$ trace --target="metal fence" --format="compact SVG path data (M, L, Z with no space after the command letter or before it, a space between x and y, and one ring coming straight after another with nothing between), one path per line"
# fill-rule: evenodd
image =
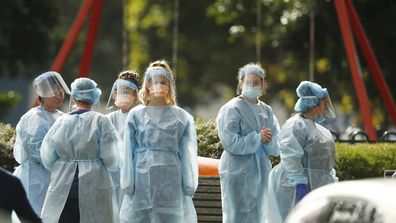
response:
M396 143L396 131L391 130L387 131L386 131L380 136L379 136L377 140L369 140L368 134L362 130L361 129L357 129L349 134L348 133L347 139L342 139L338 133L331 131L333 138L336 142L345 143L360 143L364 142L369 143Z

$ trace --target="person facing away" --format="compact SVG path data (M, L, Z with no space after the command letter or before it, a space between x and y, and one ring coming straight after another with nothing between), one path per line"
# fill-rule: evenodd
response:
M164 61L156 61L147 68L142 87L139 94L142 103L131 110L128 115L123 137L121 175L121 187L124 193L124 198L120 213L120 222L144 223L151 222L188 223L197 222L197 217L192 199L198 184L197 136L193 117L187 112L176 105L176 96L173 75L170 69L165 66ZM153 66L154 63L160 63L164 66Z
M120 140L114 127L104 115L91 110L93 105L99 102L101 91L93 80L86 78L77 78L71 85L71 95L76 107L73 111L59 118L50 129L44 139L41 152L41 157L44 167L51 171L51 180L41 215L43 222L49 223L62 222L98 222L109 223L118 221L118 210L111 178L108 169L118 169L118 159L117 147Z
M11 212L14 211L22 222L39 223L42 221L34 211L29 202L27 198L26 193L20 180L15 176L6 170L0 167L0 203L0 222L11 222Z
M320 124L328 117L335 118L335 114L332 105L327 89L315 83L307 81L302 81L296 89L297 95L299 98L294 108L297 113L287 120L282 127L279 137L281 163L274 167L270 174L269 187L269 203L272 204L269 208L269 215L268 222L274 223L283 222L288 214L298 201L304 197L308 192L324 185L338 181L334 168L335 164L335 144L331 132Z
M232 99L221 107L216 119L216 123L220 140L224 148L219 164L219 171L221 188L223 221L228 223L259 222L264 222L267 198L266 197L268 175L272 167L269 158L270 155L275 156L279 155L277 139L279 130L279 123L270 106L258 99L258 97L265 93L266 83L265 79L266 75L264 69L258 64L250 63L240 68L237 76L238 84L238 96Z
M138 75L136 72L127 70L129 71L122 71L118 76L118 78L113 85L106 108L111 110L114 106L119 109L112 112L106 115L106 116L115 127L119 136L122 140L124 128L129 110L137 105L138 97ZM116 193L117 202L119 207L121 206L123 198L123 193L120 187L120 173L119 169L110 172L112 178Z
M14 173L21 181L25 189L28 198L36 214L40 215L42 207L51 177L50 172L42 165L42 161L40 157L40 151L43 139L46 134L57 118L65 114L57 109L63 104L65 93L70 94L70 91L59 73L53 71L49 71L42 74L33 80L33 88L38 96L39 106L34 107L22 116L16 127L16 140L14 145L13 154L16 161L20 164L16 169Z

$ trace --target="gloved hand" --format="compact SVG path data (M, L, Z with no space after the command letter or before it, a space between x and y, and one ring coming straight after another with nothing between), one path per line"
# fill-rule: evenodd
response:
M300 200L309 192L307 186L304 184L298 184L297 183L296 188L297 199Z

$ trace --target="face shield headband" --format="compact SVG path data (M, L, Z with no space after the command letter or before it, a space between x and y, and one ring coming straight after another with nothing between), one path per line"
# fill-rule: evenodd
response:
M170 80L172 79L171 74L171 73L167 71L163 68L157 67L153 67L155 68L150 68L145 74L145 80L148 80L153 78L154 77L162 76L165 77Z
M40 75L33 81L33 86L35 89L36 93L40 96L45 98L52 97L58 95L63 95L63 92L70 94L70 91L66 84L62 78L58 73L50 71Z
M115 105L119 107L127 107L131 105L135 100L135 98L137 94L138 89L137 85L130 81L125 80L121 79L117 79L113 85L109 98L107 102L106 109L112 109L114 104ZM134 96L133 92L137 92Z
M263 79L265 79L266 76L265 71L257 66L255 66L251 65L253 66L248 66L243 68L240 70L238 76L239 74L239 78L240 80L247 74L254 73L258 75Z

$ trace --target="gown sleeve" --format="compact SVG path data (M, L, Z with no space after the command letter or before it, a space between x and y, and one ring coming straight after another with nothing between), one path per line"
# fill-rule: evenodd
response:
M192 197L197 189L198 183L198 168L197 145L197 137L195 125L194 121L192 117L190 117L186 128L184 132L180 141L180 155L182 171L182 180L184 193L188 196Z
M265 150L267 155L275 156L279 156L279 143L278 139L280 130L279 123L277 118L271 111L272 115L272 119L271 124L273 125L269 128L271 129L272 137L271 142L263 144L262 144Z
M29 117L21 119L16 128L16 140L13 153L15 158L18 163L22 163L27 158L31 159L37 162L41 162L40 154L40 150L43 139L47 132L48 128L42 125L46 123L45 120L40 120L42 117L30 115ZM35 120L30 120L34 118Z
M121 159L120 178L120 182L121 188L125 194L133 195L134 191L134 182L135 184L134 172L135 172L133 152L136 148L137 144L135 137L136 128L133 120L133 116L129 113L127 118L127 122L124 128L124 133L123 140L121 148Z
M101 131L100 138L99 147L100 145L100 157L106 168L110 170L114 170L118 169L119 165L119 156L117 147L120 146L121 141L119 136L118 135L114 126L113 125L107 118L103 117L103 119L101 119L102 123L100 131Z
M51 171L53 167L54 164L58 158L58 156L56 152L56 144L54 140L54 136L57 132L62 123L62 118L59 118L49 130L45 136L41 147L40 154L42 162L45 168Z
M304 141L307 137L306 128L300 123L295 121L290 123L285 124L281 131L282 132L279 140L280 144L280 152L282 167L286 168L288 178L290 184L294 186L298 184L307 184L308 180L304 173L302 162L302 158L304 155L304 148L303 150Z
M260 133L253 131L248 134L244 136L240 134L240 129L241 115L234 107L225 106L220 110L216 120L218 130L218 134L221 142L225 150L232 154L237 155L245 155L255 153L260 148L262 143Z

